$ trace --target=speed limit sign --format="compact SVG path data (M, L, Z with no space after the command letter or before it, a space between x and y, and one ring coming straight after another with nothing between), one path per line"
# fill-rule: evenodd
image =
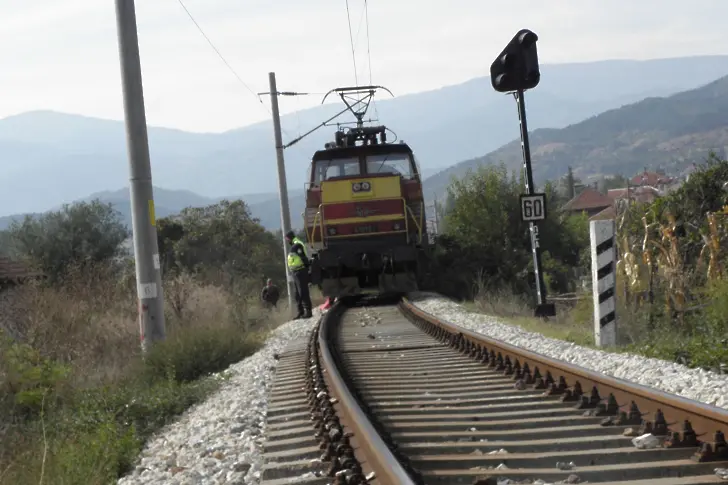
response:
M546 217L546 195L543 193L537 193L533 194L524 194L520 195L521 217L524 222L530 222L544 220Z

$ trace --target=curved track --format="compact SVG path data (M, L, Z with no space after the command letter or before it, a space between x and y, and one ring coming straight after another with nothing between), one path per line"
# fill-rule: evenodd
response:
M714 473L715 468L728 468L728 450L723 433L728 429L728 411L705 405L593 372L472 333L420 311L404 298L397 306L391 301L362 300L338 303L323 319L308 348L307 389L319 446L331 466L315 480L337 475L336 483L424 484L581 483L660 485L727 483ZM658 444L638 449L633 443L633 438L649 433Z

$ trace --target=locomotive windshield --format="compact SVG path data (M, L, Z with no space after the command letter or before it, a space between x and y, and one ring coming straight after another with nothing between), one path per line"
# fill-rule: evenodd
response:
M409 155L396 153L382 155L371 155L366 157L366 170L368 174L382 173L400 175L405 179L409 179L413 177L412 163Z
M366 155L365 172L361 171L361 161L359 157L336 158L316 160L313 165L313 177L312 184L317 185L322 181L340 177L354 176L366 174L388 174L399 175L406 179L410 179L415 178L415 171L413 167L413 162L409 154L402 153L390 153L378 155Z
M319 160L314 163L314 174L313 183L316 185L322 181L337 177L360 175L360 162L358 157L349 157L347 158L343 158L324 160Z

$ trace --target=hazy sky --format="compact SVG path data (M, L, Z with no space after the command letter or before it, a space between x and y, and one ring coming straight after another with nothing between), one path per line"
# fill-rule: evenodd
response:
M728 0L525 0L518 2L483 0L369 0L369 13L373 82L389 87L397 95L436 88L486 74L493 58L517 30L526 26L538 33L541 62L567 62L620 58L638 59L728 53L728 32L723 25L728 14ZM0 117L37 109L48 109L121 120L122 116L114 0L0 0ZM267 72L276 71L280 90L323 92L335 87L355 83L345 0L185 0L185 5L235 70L254 91L267 91ZM136 0L148 123L196 131L221 131L269 118L266 109L244 88L213 51L176 0ZM349 0L360 84L369 82L366 30L363 20L364 0ZM283 98L281 108L285 113L321 102L319 95L305 98Z

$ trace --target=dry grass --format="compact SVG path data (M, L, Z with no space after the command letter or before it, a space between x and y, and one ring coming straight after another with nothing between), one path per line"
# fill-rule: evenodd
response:
M681 319L669 315L652 313L645 302L641 305L627 304L619 296L623 294L623 279L618 277L616 290L617 298L617 346L608 350L616 352L629 352L714 370L728 364L728 280L721 280L713 284L709 290L711 304L700 312L688 313ZM480 290L473 301L466 304L473 311L500 317L506 323L519 326L525 330L588 347L594 347L593 299L591 294L581 294L579 300L568 304L557 304L557 317L548 319L538 319L533 316L534 303L508 291L490 291ZM663 303L657 298L654 306L662 309Z
M575 343L584 346L594 347L593 297L591 293L581 293L571 302L556 302L557 316L552 318L542 319L533 316L535 303L509 291L480 291L471 304L474 310L481 313L498 316L508 323L515 324L529 331L540 333L546 336ZM625 349L641 343L650 338L646 314L626 307L623 301L617 298L618 344L616 350ZM620 295L621 285L619 280L616 293Z
M139 336L136 295L124 277L120 278L103 268L94 274L71 274L64 281L62 286L51 287L38 283L27 285L13 292L13 308L6 310L5 319L14 322L14 331L20 339L44 355L60 362L72 364L84 381L95 383L123 374L130 364L130 357L139 355ZM232 330L242 333L267 331L288 320L287 312L281 309L267 310L260 305L256 295L233 295L221 287L201 284L189 275L184 274L165 281L165 310L167 333L171 337L185 330L207 328L221 331Z
M516 325L528 331L540 333L549 337L572 342L581 345L593 345L591 299L580 300L574 304L557 304L557 317L544 320L533 317L534 303L521 296L506 290L496 290L494 291L479 291L470 306L477 312L500 317L504 322Z
M29 284L5 294L0 314L0 357L0 485L38 483L41 474L57 483L107 483L130 466L144 439L170 418L201 399L215 387L214 382L198 378L223 369L255 351L270 330L291 318L286 310L265 310L259 303L257 294L246 294L199 282L189 275L180 275L165 281L165 311L168 339L157 347L144 362L140 357L137 306L132 274L120 275L111 268L99 268L92 272L71 272L60 285Z

